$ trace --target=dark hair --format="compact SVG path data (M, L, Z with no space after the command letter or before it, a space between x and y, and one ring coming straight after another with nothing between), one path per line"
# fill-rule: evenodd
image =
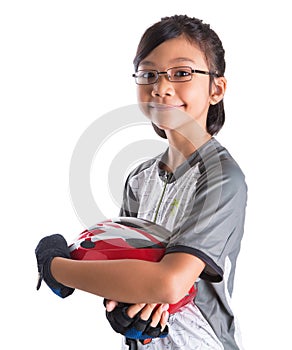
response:
M158 22L154 24L145 31L141 39L137 49L136 55L133 62L134 63L135 71L137 71L140 63L152 50L165 41L183 35L191 42L196 44L205 56L208 67L209 70L215 72L220 76L224 76L225 68L225 52L220 39L216 33L211 29L209 24L202 23L202 20L195 18L191 18L185 15L175 15L170 17L164 17ZM214 105L210 105L207 117L207 131L212 135L218 133L225 121L225 114L223 100L220 101L220 102ZM159 136L166 138L165 132L153 124L152 125ZM210 88L213 81L214 77L210 75Z

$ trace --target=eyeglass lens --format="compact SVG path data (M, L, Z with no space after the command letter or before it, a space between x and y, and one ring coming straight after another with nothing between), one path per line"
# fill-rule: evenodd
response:
M165 72L159 72L155 70L142 70L138 71L135 75L136 81L137 84L144 85L152 84L156 83L159 77L159 75L167 74L169 81L178 82L182 82L191 80L192 78L193 71L191 67L187 67L183 66L184 67L174 67L169 69Z

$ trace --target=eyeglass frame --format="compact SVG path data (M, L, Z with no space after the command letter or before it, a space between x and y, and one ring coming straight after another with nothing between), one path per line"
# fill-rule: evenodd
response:
M195 74L202 74L217 77L219 77L219 74L217 72L213 72L195 69L189 66L177 66L169 68L165 71L160 71L153 69L148 69L150 70L144 69L139 70L132 74L132 77L137 78L139 78L135 75L140 71L145 71L156 72L157 74L157 78L154 82L146 84L138 84L135 78L135 83L142 86L145 85L150 85L155 84L158 80L160 75L167 75L168 80L171 82L178 83L182 83L187 82L192 80L192 76ZM176 68L189 68L191 73L190 79L189 80L179 81L171 80L169 75L168 72L170 70Z

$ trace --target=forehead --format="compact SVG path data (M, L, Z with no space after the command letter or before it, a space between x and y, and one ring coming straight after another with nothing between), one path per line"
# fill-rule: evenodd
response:
M165 69L175 65L188 65L195 66L201 68L207 68L207 63L203 53L198 46L191 42L187 39L183 37L179 37L177 38L169 39L158 46L154 49L140 62L139 67L140 68L146 67L147 68L153 67L161 69Z

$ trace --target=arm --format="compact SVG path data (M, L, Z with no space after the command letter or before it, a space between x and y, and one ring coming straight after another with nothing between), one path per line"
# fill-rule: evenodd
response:
M56 280L64 285L79 289L112 300L117 300L129 303L175 303L185 296L191 286L196 280L203 270L205 266L204 262L198 258L190 254L184 253L173 253L165 255L159 263L139 260L88 261L78 261L61 258L53 258L51 266L51 273Z

